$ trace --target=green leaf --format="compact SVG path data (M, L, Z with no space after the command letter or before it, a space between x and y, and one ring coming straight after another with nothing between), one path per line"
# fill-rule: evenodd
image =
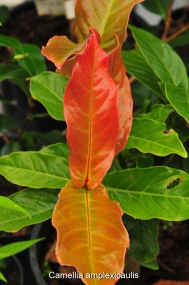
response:
M131 242L130 247L128 251L132 258L143 266L153 269L158 269L158 265L156 261L156 266L152 266L150 262L154 260L159 252L159 248L158 244L157 239L159 228L159 224L158 219L153 219L144 221L142 220L134 219L130 216L124 215L123 217L123 221L129 233L130 238Z
M37 239L26 241L15 242L1 247L0 250L0 259L3 259L18 253L28 248L34 244L44 239L42 238L38 239Z
M41 51L39 47L35 45L31 44L22 44L23 50L23 58L19 60L18 61L20 65L21 66L25 68L31 76L34 76L46 70L46 66L44 57L41 55ZM21 53L20 52L20 51L16 49L15 52L16 55Z
M31 217L31 219L25 215L21 213L6 209L2 208L0 212L0 230L8 232L15 232L26 226L31 225L42 222L51 218L53 210L56 204L58 197L59 189L49 189L45 188L39 189L34 189L28 188L9 196L12 201L20 206L24 209L27 210Z
M0 280L5 281L3 282L7 282L7 281L3 274L0 272Z
M21 207L17 204L13 202L8 198L6 197L0 196L0 207L1 207L11 210L20 212L30 217L30 214L25 209Z
M158 104L153 107L152 111L146 114L141 114L137 117L140 118L147 118L155 120L161 123L165 123L164 122L167 118L169 115L170 114L174 111L173 107L170 105L169 105Z
M185 66L178 54L166 43L159 39L153 35L141 29L137 28L133 26L129 26L137 43L143 55L148 63L151 67L153 71L160 80L167 83L171 83L176 86L181 86L184 90L188 90L188 78Z
M158 218L168 220L173 220L177 221L184 220L189 218L189 176L186 172L166 167L153 167L149 168L143 169L136 168L115 172L117 173L108 173L103 182L108 192L110 198L118 202L125 213L135 218L142 219Z
M159 156L165 156L174 153L186 158L187 157L187 153L178 137L178 134L174 132L171 128L169 131L165 131L165 124L159 122L153 119L149 118L134 118L133 123L129 138L127 143L126 148L136 148L140 151L144 153L152 153Z
M150 99L151 92L145 85L138 81L134 81L131 86L132 90L132 95L135 107L136 106L139 106L142 111L145 104L146 106L145 102ZM151 99L150 102L151 104Z
M153 70L146 60L142 53L141 53L140 49L134 49L136 50L126 51L122 51L122 56L124 64L126 68L127 72L135 77L142 83L161 98L163 100L165 100L165 97L160 88L158 82L159 84L159 79L155 74Z
M0 8L0 22L1 24L5 24L10 18L10 13L8 9L5 5L1 5Z
M18 50L20 54L21 53L24 53L23 48L23 47L20 41L15 38L7 36L0 34L0 45L6 47L11 47Z
M23 91L28 97L29 95L28 88L26 84L25 80L29 75L29 73L23 68L17 65L11 64L3 64L5 65L0 65L0 81L2 81L6 79L10 79L16 83Z
M186 91L182 88L169 83L161 83L162 88L165 90L165 93L168 100L174 108L179 115L181 115L189 124L189 91Z
M66 143L66 139L65 135L63 135L61 131L55 130L52 131L48 133L34 132L24 132L22 137L24 142L25 148L27 150L40 150L42 147L47 146L58 143Z
M10 142L9 143L4 145L1 150L0 152L1 156L3 156L9 154L13 152L17 152L17 151L21 150L21 147L19 142L12 142L14 141Z
M8 116L0 114L0 133L6 133L14 129L16 125L16 124L15 120Z
M65 87L67 83L67 79L63 78L61 75L51 72L44 72L40 74L31 78L30 87L30 91L32 95L32 97L40 102L44 105L48 112L54 119L59 120L64 120L63 111L63 96Z
M23 68L17 65L13 64L2 64L4 65L0 65L0 81L2 81L6 79L24 79L28 77L29 75L29 73Z
M51 155L63 157L68 160L69 156L69 152L68 145L66 144L58 143L54 145L52 145L42 149L40 152L43 153L49 154Z
M65 148L67 151L67 147L63 144L60 145L56 145L52 146L49 151L44 149L39 152L32 151L28 152L17 152L0 158L0 174L4 176L6 179L15 184L26 186L34 188L45 188L43 187L52 188L62 188L66 183L70 177L67 158L62 157L60 153L65 153Z
M163 19L166 19L166 16L169 8L170 2L170 0L152 0L154 1L150 0L144 0L146 1L141 4L145 7L145 8L154 13L157 14L161 15Z
M153 166L154 162L154 160L152 156L141 154L139 154L137 158L136 165L137 168L145 168Z

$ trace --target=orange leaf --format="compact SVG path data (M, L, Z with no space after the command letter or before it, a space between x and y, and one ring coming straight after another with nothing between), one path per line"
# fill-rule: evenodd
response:
M104 51L100 49L98 41L95 33L91 28L92 34L88 43L88 47L84 54L80 56L73 69L72 76L69 81L65 90L64 101L64 113L68 128L67 139L70 150L70 170L72 179L75 185L79 187L86 185L88 189L98 186L111 165L113 159L115 154L115 148L117 139L119 132L119 121L117 107L117 87L109 73L108 66L108 57Z
M76 56L82 54L85 50L87 46L88 37L81 43L80 44L76 44L71 41L65 36L54 36L48 41L47 45L42 47L42 54L48 59L53 62L58 69L61 69L66 60L75 55Z
M79 272L83 274L83 280L86 284L93 285L108 285L115 284L117 277L113 278L97 280L97 278L87 278L87 273L96 273L100 274L104 272L109 273L122 273L126 247L129 247L129 238L126 230L122 222L121 217L123 213L117 202L109 200L105 187L101 183L97 188L90 190L86 190L83 188L78 188L70 180L59 194L59 199L53 213L52 222L57 230L58 239L56 249L56 253L58 261L62 265L74 266Z
M142 0L90 0L77 0L75 5L76 25L76 34L79 42L81 42L85 39L88 33L89 26L95 28L99 33L101 37L101 45L102 49L109 53L113 48L116 42L115 39L115 34L117 35L122 46L123 41L125 40L126 30L130 13L134 5L138 3L144 1Z
M130 85L122 59L119 41L117 37L117 47L110 52L109 57L109 70L112 77L118 88L118 111L120 123L120 128L119 135L117 141L115 155L119 152L124 148L129 135L132 123L132 119L133 103L131 93Z

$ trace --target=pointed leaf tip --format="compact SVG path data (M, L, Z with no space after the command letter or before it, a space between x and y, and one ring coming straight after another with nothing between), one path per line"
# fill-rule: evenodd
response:
M122 222L121 217L123 213L117 202L109 200L105 187L101 184L96 188L88 191L83 188L78 188L70 180L59 194L59 199L53 213L52 222L57 230L58 239L56 249L57 258L60 264L64 265L75 266L78 272L83 274L83 281L89 285L109 285L114 284L118 280L114 277L109 279L103 278L99 280L96 278L86 278L87 274L95 273L100 274L104 272L109 273L121 273L123 270L125 253L126 249L129 245L129 239L128 234Z

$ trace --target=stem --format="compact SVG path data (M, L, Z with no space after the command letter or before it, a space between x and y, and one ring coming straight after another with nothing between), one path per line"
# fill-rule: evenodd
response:
M188 24L184 26L179 30L170 36L164 39L165 42L168 42L172 40L181 34L189 28L189 24Z
M168 11L165 23L165 26L164 31L162 37L162 41L167 42L171 41L172 40L181 34L189 28L189 24L186 25L181 28L176 32L170 36L168 38L167 35L170 27L171 21L172 9L174 1L175 0L170 0L169 10Z
M132 75L129 79L129 83L131 84L136 81L136 78L133 76Z
M19 141L21 148L22 149L23 149L22 142L22 136L23 132L27 125L30 119L33 106L34 106L33 98L31 96L30 99L29 109L24 121L20 129L17 130L19 137Z
M171 154L166 160L164 164L162 165L164 166L168 166L171 161L172 161L175 156L175 154Z
M10 141L5 133L3 133L2 136L3 139L6 144L9 144L10 142Z
M172 9L174 1L175 0L170 0L169 10L168 11L165 23L165 28L162 36L162 40L165 41L166 41L167 35L170 27L171 21Z

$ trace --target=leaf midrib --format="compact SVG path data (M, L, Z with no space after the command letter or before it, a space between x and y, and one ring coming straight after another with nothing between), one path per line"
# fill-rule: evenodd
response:
M183 199L188 199L189 201L189 197L183 196L183 197L181 196L169 195L169 192L166 196L166 194L158 194L150 192L151 193L147 192L141 192L134 190L130 190L126 189L128 190L123 189L113 188L106 186L107 191L114 192L124 192L124 194L126 194L130 195L130 194L134 195L138 195L142 196L140 195L151 196L149 197L153 196L165 198ZM171 191L172 189L168 190L166 191ZM173 189L177 187L177 186L173 188Z
M62 98L58 96L58 94L53 91L49 88L38 81L37 80L33 80L33 83L36 82L34 83L40 85L43 89L47 90L51 93L61 102L62 102L63 98L62 96ZM37 98L34 94L34 97L32 93L32 97L35 99L37 99Z

